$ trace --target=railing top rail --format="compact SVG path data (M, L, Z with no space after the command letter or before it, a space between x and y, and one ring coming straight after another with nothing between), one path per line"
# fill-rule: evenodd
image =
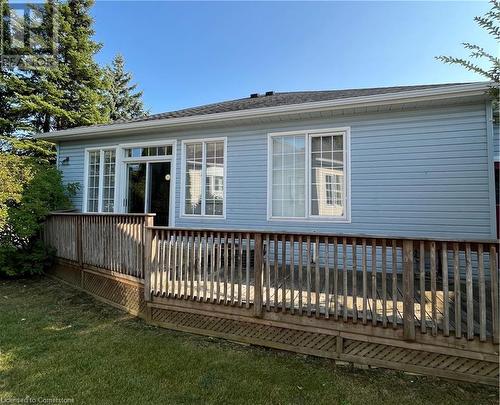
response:
M267 235L283 234L284 235L320 237L356 239L381 240L402 240L437 242L458 243L487 244L499 244L500 240L494 239L470 239L458 238L454 239L450 238L430 237L420 237L422 236L409 237L389 235L357 234L334 233L316 232L312 231L308 232L286 231L280 230L245 229L202 228L176 227L160 226L147 226L146 229L171 231L204 232L227 233L257 233Z
M88 217L94 216L105 217L103 216L116 217L154 217L157 215L154 213L93 213L71 212L52 212L47 215L50 216L84 216Z

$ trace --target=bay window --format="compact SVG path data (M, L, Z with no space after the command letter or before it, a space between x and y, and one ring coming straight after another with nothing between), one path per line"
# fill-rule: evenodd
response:
M269 215L271 219L297 219L301 218L343 220L349 220L348 189L348 129L312 131L270 134L269 149L270 157L269 190L270 194Z

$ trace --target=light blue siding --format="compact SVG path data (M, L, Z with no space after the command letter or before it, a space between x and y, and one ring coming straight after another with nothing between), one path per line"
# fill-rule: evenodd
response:
M495 236L491 227L492 214L490 204L485 104L478 104L386 113L361 114L320 120L282 122L271 124L219 129L131 135L97 140L63 142L60 146L60 157L70 157L69 165L61 166L65 181L83 183L84 148L96 146L164 139L177 139L176 186L176 226L189 227L213 227L229 229L263 229L400 236L414 236L462 238L490 238ZM267 133L285 130L327 128L351 126L351 223L338 223L303 220L299 221L267 220ZM186 218L180 216L181 156L181 140L227 136L226 219ZM81 209L83 189L75 199L75 206Z

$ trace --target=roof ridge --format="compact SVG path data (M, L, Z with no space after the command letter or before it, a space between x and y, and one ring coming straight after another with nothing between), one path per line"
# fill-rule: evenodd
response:
M352 98L375 95L390 94L414 90L420 90L445 87L486 83L487 82L467 82L465 83L444 83L378 87L341 89L329 90L316 90L285 92L275 92L271 95L267 95L263 94L258 97L250 97L234 99L205 104L164 112L157 113L130 120L120 120L107 124L95 125L97 126L121 124L186 117L261 108L282 106L324 101L330 101L347 98Z
M276 92L273 94L292 94L314 92L325 93L329 92L346 91L352 91L361 90L365 91L374 90L379 90L399 88L415 88L424 87L441 86L464 85L478 83L482 82L453 82L451 83L436 83L426 84L404 85L386 86L378 87L356 88L344 88L340 89L320 90L304 90L284 92Z

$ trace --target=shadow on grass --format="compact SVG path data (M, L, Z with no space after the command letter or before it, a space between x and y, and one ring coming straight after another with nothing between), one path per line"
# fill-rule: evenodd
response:
M358 404L375 403L475 403L497 403L498 391L494 388L409 375L392 371L355 369L351 367L336 367L332 361L242 345L216 339L175 332L146 325L143 321L96 301L86 294L61 283L48 279L32 280L0 281L0 398L23 398L28 395L35 398L74 398L75 403L137 404L148 403L247 403L256 404L281 403Z

